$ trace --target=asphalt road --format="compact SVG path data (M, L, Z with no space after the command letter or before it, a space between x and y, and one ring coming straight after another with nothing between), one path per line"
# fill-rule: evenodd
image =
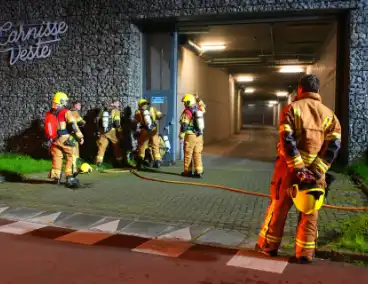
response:
M188 284L194 283L203 284L236 284L240 283L259 284L273 283L282 284L315 284L336 284L345 283L364 284L368 283L368 269L345 264L339 264L326 261L320 261L312 265L306 265L288 264L282 274L277 274L255 270L226 266L231 256L219 250L188 252L176 259L100 246L88 246L32 237L0 234L0 250L2 256L0 260L0 283L5 284L13 283L42 284L69 284L117 283Z

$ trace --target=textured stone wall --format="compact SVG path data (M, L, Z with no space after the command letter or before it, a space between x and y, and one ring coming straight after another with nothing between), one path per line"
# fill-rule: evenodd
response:
M17 22L21 21L25 24L35 24L45 21L65 21L69 27L66 33L61 36L61 41L53 47L52 55L48 58L25 63L19 62L15 65L9 66L9 53L0 53L0 130L0 150L23 148L28 147L27 152L31 152L34 142L35 136L44 134L39 129L38 120L43 120L44 113L50 108L52 95L56 91L62 91L67 93L72 100L77 99L82 101L83 115L115 97L119 98L124 107L129 106L135 109L137 100L141 95L141 34L136 26L130 23L128 1L84 1L26 0L18 1L0 0L0 25L8 21ZM23 141L19 141L20 136Z
M152 18L176 16L207 15L246 12L252 13L265 12L297 11L315 9L333 9L352 8L350 28L350 64L349 115L349 160L361 157L368 147L368 67L367 63L368 49L368 0L210 0L137 0L133 1L111 0L22 0L18 1L0 0L0 22L22 20L29 23L45 20L65 20L69 26L69 30L51 58L31 64L19 64L15 67L8 67L4 58L0 54L0 90L1 94L0 133L0 151L6 148L8 138L18 134L29 126L32 121L41 117L49 105L52 92L62 89L68 92L74 97L82 99L86 109L95 107L108 98L118 95L125 105L132 105L140 94L141 83L140 78L141 71L140 52L140 34L136 27L130 23L130 18Z

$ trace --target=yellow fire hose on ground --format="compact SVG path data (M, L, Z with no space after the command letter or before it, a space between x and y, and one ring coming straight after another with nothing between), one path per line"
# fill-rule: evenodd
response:
M195 182L188 182L169 180L160 179L147 177L140 174L135 170L134 169L130 171L136 176L140 178L145 180L165 183L176 184L189 185L203 187L222 189L225 190L239 193L249 195L262 197L271 198L271 195L267 194L247 191L229 187L218 185L211 184L207 184ZM368 207L348 207L324 204L323 207L325 208L341 210L350 211L368 211ZM119 172L125 172L128 170L123 170Z

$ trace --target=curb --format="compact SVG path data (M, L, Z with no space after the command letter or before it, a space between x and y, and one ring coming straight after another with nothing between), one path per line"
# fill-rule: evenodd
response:
M351 176L352 179L363 192L368 198L368 185L367 185L362 177L356 173L352 173Z
M368 263L368 255L364 254L353 253L351 252L334 250L330 250L326 248L322 248L321 250L316 250L316 254L315 252L316 257L326 259L337 262L346 262L357 261L361 261L365 263Z
M42 210L20 207L7 207L5 208L0 208L0 219L7 220L14 222L28 222L68 230L89 232L93 234L98 232L103 233L109 233L119 235L135 236L138 238L147 239L155 239L158 237L150 237L137 233L132 234L115 231L116 232L101 231L92 228L97 224L101 225L109 223L112 219L129 222L124 226L126 226L135 222L148 222L146 221L137 219L129 219L86 214L78 212L59 212L60 216L65 213L65 217L59 220L66 220L71 217L80 215L87 216L93 216L101 221L92 223L85 228L81 228L72 223L65 223L62 225L55 224L56 219L51 222L42 222L32 221L33 218L37 218L37 216L46 216L49 214L53 214L53 212L41 211ZM212 235L212 240L208 239L198 240L208 232L216 229L211 227L203 227L201 232L195 235L193 235L191 240L185 241L194 245L205 246L222 249L240 251L253 251L253 247L246 246L246 243L234 244L224 243L220 241L217 241L217 237ZM338 262L361 261L368 264L368 254L359 254L347 251L337 251L330 249L327 245L316 250L315 257ZM35 215L33 217L17 216L2 216L6 213L10 211L16 212L18 210L27 210ZM292 257L295 249L286 249L280 248L280 256L288 257ZM166 224L147 221L154 225L163 225L169 227L174 225L168 223ZM183 227L192 228L192 226L183 225L178 228ZM172 237L171 241L179 240L176 237ZM37 210L39 213L35 214ZM110 221L106 219L111 219Z

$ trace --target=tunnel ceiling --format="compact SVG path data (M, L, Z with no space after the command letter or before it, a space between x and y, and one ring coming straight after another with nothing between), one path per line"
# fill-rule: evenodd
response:
M287 22L255 24L221 25L203 27L180 32L184 37L199 46L204 43L222 43L226 45L226 49L218 51L208 51L201 54L192 47L190 48L195 51L211 66L225 68L233 75L248 74L254 77L254 81L250 83L239 83L239 87L243 88L250 86L256 90L253 95L269 96L275 93L275 90L286 91L295 88L297 82L300 77L301 73L282 73L278 72L280 65L311 65L318 59L319 53L326 40L330 35L336 21L330 19L315 21ZM190 46L186 43L186 47Z

